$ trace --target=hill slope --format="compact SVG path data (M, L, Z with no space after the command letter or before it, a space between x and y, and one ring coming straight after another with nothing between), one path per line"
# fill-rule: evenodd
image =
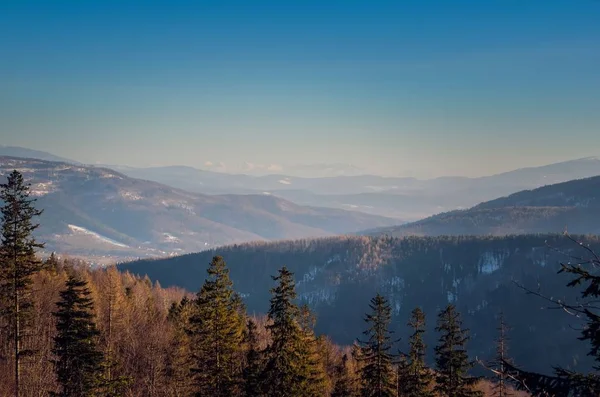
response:
M455 303L463 314L466 326L471 329L470 351L483 359L493 354L497 323L495 317L502 308L513 330L510 335L512 342L510 348L516 362L529 368L544 370L554 364L586 366L586 345L576 340L577 332L568 325L579 326L576 319L558 311L541 309L545 302L527 295L511 282L517 280L534 289L541 285L542 292L550 292L556 298L573 298L574 289L566 288L567 277L555 273L568 252L582 254L574 243L559 235L543 236L528 235L505 237L455 237L391 239L387 238L348 237L238 245L162 260L134 262L120 265L121 269L144 274L166 286L177 285L195 292L203 282L207 265L214 254L223 255L230 268L235 287L244 296L249 312L264 312L268 309L269 289L273 284L271 277L283 264L294 272L300 301L309 304L317 313L317 330L332 336L338 343L351 343L364 329L363 315L367 312L369 299L379 291L390 299L393 310L393 327L406 344L406 323L413 308L420 305L428 317L428 344L430 348L437 342L433 330L437 311L449 303ZM599 238L583 239L594 248L600 248Z
M415 235L426 236L449 235L494 235L559 232L567 229L570 233L591 234L600 234L600 224L597 220L600 216L600 176L571 181L516 193L509 196L482 203L467 210L454 211L440 214L415 222L398 226L365 231L364 235L381 235L402 236Z
M48 243L48 249L75 255L96 256L133 257L197 251L207 247L245 241L296 238L312 236L324 236L356 231L364 227L394 224L392 219L339 210L298 206L288 201L265 195L226 195L212 196L186 192L153 182L131 178L109 169L30 159L0 157L0 174L5 175L14 169L19 170L32 185L32 192L39 200L37 207L45 210L41 220L40 236Z

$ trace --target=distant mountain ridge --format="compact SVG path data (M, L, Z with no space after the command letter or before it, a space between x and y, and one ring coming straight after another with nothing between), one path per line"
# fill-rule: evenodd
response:
M467 210L454 211L443 213L415 222L392 227L366 231L361 234L376 235L407 236L411 235L426 236L451 235L497 235L560 232L566 230L572 233L587 234L600 234L600 176L599 176L550 185L535 189L518 192L511 195L479 204Z
M171 166L143 168L117 165L106 166L130 177L161 183L179 189L201 194L267 194L291 201L299 205L342 209L397 219L396 224L417 221L439 213L469 208L483 202L524 190L572 180L600 175L600 157L587 157L536 167L523 168L494 175L475 178L453 176L422 180L411 177L389 177L361 174L357 171L344 176L311 178L286 175L284 171L274 174L261 176L238 174L231 174L186 166ZM312 167L318 169L331 166L340 167L348 165L332 165L316 164Z
M235 175L201 170L189 167L117 168L129 176L155 181L191 191L217 194L224 193L249 194L256 193L266 193L289 200L301 205L314 205L358 211L395 218L406 221L414 221L440 212L468 208L482 202L523 190L566 181L600 175L600 158L589 157L537 167L524 168L495 175L476 178L458 177L446 177L424 180L408 177L387 177L371 175L361 175L315 178L303 178L276 174L264 176Z
M141 257L198 251L207 247L257 240L271 240L342 234L362 229L366 226L383 226L395 223L392 219L336 209L300 206L286 200L266 195L206 195L184 191L154 182L132 178L111 169L58 162L10 157L0 157L0 179L16 168L32 185L32 194L38 198L37 206L44 210L39 231L41 239L48 242L48 249L79 256L121 258Z

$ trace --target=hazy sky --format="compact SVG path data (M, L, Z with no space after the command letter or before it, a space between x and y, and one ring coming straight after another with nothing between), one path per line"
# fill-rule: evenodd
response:
M223 162L229 170L237 170L244 161L276 166L298 163L351 163L374 172L398 175L431 176L458 174L470 176L600 154L600 0L520 0L360 1L173 1L5 1L0 2L0 143L38 149L89 163L148 165L180 164L203 167L206 161Z

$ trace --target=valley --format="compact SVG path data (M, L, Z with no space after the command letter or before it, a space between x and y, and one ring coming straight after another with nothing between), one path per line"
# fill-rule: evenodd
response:
M34 0L3 2L0 12L0 397L600 397L600 40L600 1L374 1L58 2Z

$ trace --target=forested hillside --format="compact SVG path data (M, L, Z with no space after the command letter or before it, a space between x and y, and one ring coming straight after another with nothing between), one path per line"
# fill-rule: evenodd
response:
M600 215L600 176L545 186L537 189L523 191L504 197L479 204L467 210L459 210L438 214L419 221L398 226L381 228L360 233L367 235L387 235L399 237L412 235L423 236L454 235L497 235L539 233L557 233L566 230L572 233L585 234L600 234L600 226L597 220Z
M419 306L427 313L434 313L449 303L457 304L474 336L469 349L472 354L483 358L492 356L497 314L503 309L507 321L513 328L513 355L517 362L539 370L546 370L557 364L578 368L587 368L592 362L585 357L584 347L576 341L578 320L555 311L541 310L545 303L527 295L514 284L513 279L533 289L539 288L557 298L569 298L574 293L556 273L562 261L578 248L567 238L560 235L528 235L501 237L370 238L366 237L344 237L236 245L170 259L134 262L120 265L121 269L148 276L166 286L175 285L194 291L201 285L207 265L215 252L223 255L231 269L231 276L251 312L263 313L267 309L268 289L271 284L270 276L283 264L297 275L299 299L315 310L318 319L317 330L330 336L338 343L351 343L362 328L361 315L367 308L366 302L378 292L389 297L393 310L392 327L404 338L408 337L403 325L413 308ZM600 240L596 237L581 237L584 241L600 249ZM436 340L430 331L428 342L431 347ZM427 330L433 331L433 322Z
M538 395L593 395L600 387L596 373L583 377L571 369L588 370L589 363L576 363L585 354L599 361L597 335L600 325L594 304L584 298L598 299L598 278L587 268L600 265L600 259L593 253L600 241L590 237L569 248L559 236L546 236L548 251L538 252L541 236L487 239L461 238L432 239L348 238L237 246L222 250L239 264L233 266L235 280L222 256L209 252L183 258L178 269L166 269L156 260L153 268L171 271L202 270L202 274L187 271L187 277L197 277L196 296L173 287L164 290L158 282L110 267L93 269L83 262L61 260L54 255L42 262L35 253L45 246L33 236L41 210L37 209L21 174L14 170L0 187L2 221L0 238L0 392L7 396L179 396L254 397L463 396L506 395L512 382L516 388ZM531 289L531 293L580 316L583 331L576 332L563 321L536 313L535 306L513 293L506 283L509 275L524 285L535 281L551 289L553 297ZM584 292L561 288L565 281L550 277L555 252L579 262L560 265L576 279L569 286L586 285ZM549 377L522 370L546 365L547 360L562 360L555 376ZM582 251L591 259L584 261L572 248ZM573 343L576 336L592 345ZM191 258L200 260L200 266L185 262ZM262 315L250 314L263 304ZM543 346L559 354L544 354ZM487 376L488 382L474 375L478 372ZM525 364L524 352L534 359ZM528 328L524 328L522 319L527 318Z

